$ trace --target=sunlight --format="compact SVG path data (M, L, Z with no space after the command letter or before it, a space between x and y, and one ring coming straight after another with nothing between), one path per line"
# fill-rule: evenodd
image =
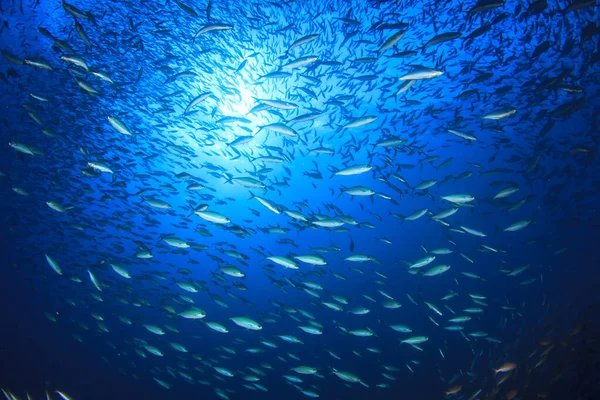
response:
M249 90L248 90L244 81L241 77L238 77L238 84L237 88L240 93L239 97L237 94L227 96L228 100L221 103L220 109L223 114L229 116L238 116L245 117L255 104L255 100L253 98L253 93Z

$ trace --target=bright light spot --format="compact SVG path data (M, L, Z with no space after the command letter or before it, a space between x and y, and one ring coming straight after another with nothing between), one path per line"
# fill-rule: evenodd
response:
M256 102L251 91L247 89L245 83L241 77L237 77L237 88L240 94L239 95L232 95L227 97L227 101L223 101L220 107L222 113L227 116L240 116L245 117L254 106Z

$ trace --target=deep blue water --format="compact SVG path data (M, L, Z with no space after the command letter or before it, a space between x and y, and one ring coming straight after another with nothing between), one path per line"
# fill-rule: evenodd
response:
M56 389L75 399L198 398L267 399L317 397L328 399L442 399L449 390L458 399L594 399L600 392L598 242L599 160L599 9L595 2L409 2L375 1L205 2L145 1L68 3L24 0L1 2L1 112L0 179L2 214L0 387L20 398L59 398ZM232 317L248 317L263 328L249 331L233 322ZM205 318L187 319L179 314L195 306ZM493 373L505 362L517 365L512 371ZM206 323L219 323L228 333L213 331ZM294 371L299 365L314 368L311 375ZM427 256L436 257L420 268L415 263ZM303 343L289 343L279 336L291 335ZM389 326L404 325L412 332L398 332ZM298 327L315 327L321 334L310 334ZM302 383L291 383L283 375L299 377ZM424 336L415 346L402 341ZM468 321L450 322L460 316L472 317ZM232 378L215 370L224 367Z

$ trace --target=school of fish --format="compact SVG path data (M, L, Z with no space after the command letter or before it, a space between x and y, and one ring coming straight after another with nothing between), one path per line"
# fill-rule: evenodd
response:
M52 329L70 329L73 346L100 345L105 363L165 392L203 386L217 399L243 399L256 392L264 399L281 398L269 389L282 383L289 398L341 398L354 392L375 398L402 398L412 376L425 373L441 398L484 399L552 398L550 394L524 384L557 350L554 338L540 338L525 355L510 346L527 320L522 291L536 293L540 311L548 306L542 289L550 258L558 263L570 257L569 248L548 239L558 223L550 211L573 206L560 197L571 181L583 186L598 164L596 156L600 143L598 90L600 50L599 6L592 0L506 2L501 0L438 1L426 4L414 1L200 1L180 0L111 2L22 0L2 3L3 144L0 183L19 218L10 229L36 243L30 250L37 263L31 282L41 292L61 294L44 312ZM2 391L6 399L74 399L66 386L36 394L13 393L8 386ZM582 327L573 326L563 340L574 339Z

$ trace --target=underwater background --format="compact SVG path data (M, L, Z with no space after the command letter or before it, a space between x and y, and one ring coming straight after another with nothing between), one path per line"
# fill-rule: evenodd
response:
M0 387L6 399L163 399L196 398L249 399L595 399L600 398L599 169L600 10L596 1L255 1L110 1L4 0L0 2L0 120L1 259Z

